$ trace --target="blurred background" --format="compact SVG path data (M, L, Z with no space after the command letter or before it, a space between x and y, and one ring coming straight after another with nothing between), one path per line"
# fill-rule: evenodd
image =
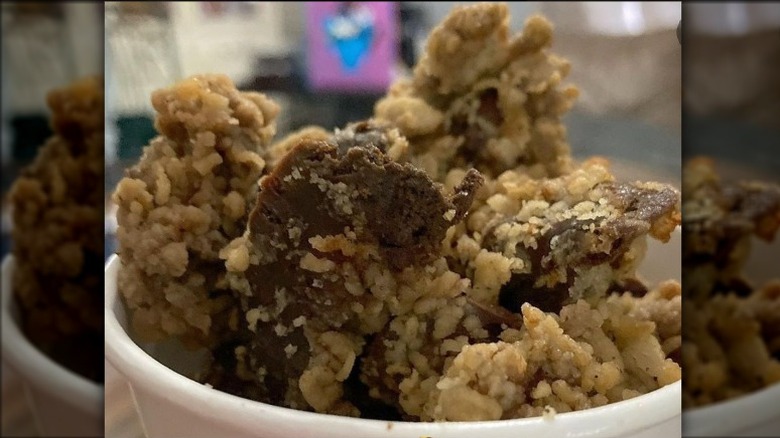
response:
M39 149L52 134L49 123L51 115L45 98L52 89L66 86L78 78L103 73L103 4L93 2L2 2L0 6L2 71L2 106L0 110L0 155L2 187L2 242L0 256L5 258L11 248L10 234L12 225L7 193L19 171L33 160ZM7 366L5 357L2 364L2 426L0 436L38 436L42 430L39 426L47 421L42 417L36 419L31 408L32 393L19 372ZM72 352L74 357L85 357L83 349Z
M687 3L683 5L683 142L682 157L684 161L697 156L706 156L712 159L722 181L757 181L767 184L780 184L780 46L780 2L743 3L723 2L719 3ZM683 342L701 350L710 370L720 365L723 377L717 388L730 388L744 378L738 366L731 365L750 356L751 369L761 369L757 356L747 351L731 348L730 339L738 339L746 345L744 331L725 318L707 325L708 339L683 323ZM774 410L773 418L747 417L748 411L757 412L753 407L762 403L748 394L740 402L749 409L722 405L718 411L696 417L684 413L682 423L684 436L777 436L780 429L780 419ZM750 285L750 292L779 277L780 240L776 236L772 243L752 237L750 251L740 276ZM735 314L749 315L751 327L757 327L761 336L754 336L754 345L765 349L776 365L780 359L780 352L771 327L777 327L777 314L766 313L768 319L763 321L753 313L736 308ZM698 395L685 383L698 381L695 368L683 364L683 392ZM710 314L709 301L695 303L700 316ZM717 336L717 326L726 327L729 336ZM764 308L776 309L768 299ZM683 266L683 279L685 284L687 266ZM724 352L721 356L713 355L712 351Z
M338 66L323 64L318 46L325 28L317 22L337 10L340 2L325 2L319 5L296 2L209 2L191 3L107 2L106 7L106 69L110 119L114 128L114 141L107 145L110 161L138 157L139 149L152 136L150 92L181 78L197 73L216 72L228 74L241 89L264 91L278 101L283 108L279 122L279 135L312 123L331 128L371 114L374 103L394 77L407 75L425 47L426 34L456 6L468 2L374 2L363 6L376 16L378 49L383 53L372 58L377 68L352 77L340 77ZM578 110L591 114L620 116L650 123L679 136L680 126L680 49L674 32L680 18L680 2L645 3L641 2L546 4L542 2L514 2L510 4L513 30L518 31L530 14L542 12L557 25L554 50L572 61L574 68L571 80L583 88Z
M54 88L65 86L75 79L86 75L102 73L102 62L103 8L101 4L90 2L54 3L46 2L2 2L0 12L2 20L2 93L0 155L2 166L2 182L3 206L6 201L6 193L20 168L29 163L35 156L38 149L52 133L49 124L49 111L46 101L46 94ZM10 225L7 209L2 209L2 255L7 254L9 242L7 238Z
M683 158L704 154L716 157L738 177L761 175L766 178L777 180L780 163L780 80L780 2L744 3L725 3L693 3L684 5L683 10L685 24L683 33L685 60L683 72L683 118L685 123Z

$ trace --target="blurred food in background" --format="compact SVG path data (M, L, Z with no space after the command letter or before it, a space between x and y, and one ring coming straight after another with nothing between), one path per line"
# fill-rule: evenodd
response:
M50 111L46 104L48 93L77 79L102 71L102 5L89 2L56 3L46 2L2 2L2 9L2 119L2 141L0 145L2 160L2 190L4 208L7 201L6 193L21 168L31 162L38 150L52 134L49 121ZM4 255L8 252L10 243L9 236L11 224L8 209L2 208L2 246L0 254Z
M3 331L2 436L89 435L102 428L102 419L82 417L82 409L92 411L94 406L82 406L79 392L61 388L88 387L93 400L102 392L103 370L102 266L104 209L103 194L103 82L98 76L103 71L103 4L91 2L3 2L0 11L2 18L2 138L0 144L2 165L2 249L4 277L3 296L4 328L22 329Z
M746 268L758 241L772 242L780 226L780 185L750 180L734 182L723 179L711 158L698 157L687 161L684 168L683 243L684 309L682 360L686 374L683 387L683 409L690 409L742 396L780 382L780 282L778 278L764 283L747 275ZM777 274L764 271L763 277Z
M48 120L54 132L39 148L33 162L23 167L14 181L8 194L13 222L11 235L15 269L12 281L14 295L20 310L21 326L30 341L58 363L95 382L103 382L102 256L103 192L99 185L103 182L103 78L88 77L50 91L46 100L53 115Z
M777 274L777 261L780 245L776 235L780 224L780 182L777 171L780 166L780 130L777 123L780 117L780 3L692 3L684 5L682 43L685 47L684 81L682 107L685 119L683 191L683 249L684 307L682 356L684 373L683 386L684 434L694 436L770 436L776 434L780 419L772 408L761 413L761 406L776 393L780 379L780 287Z

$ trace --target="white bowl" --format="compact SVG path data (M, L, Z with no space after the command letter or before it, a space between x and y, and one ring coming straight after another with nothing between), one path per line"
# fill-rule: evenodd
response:
M22 386L36 421L36 426L42 436L102 436L104 431L103 418L103 386L89 380L69 370L46 356L23 335L19 325L19 312L12 294L12 277L15 265L13 255L7 255L2 264L2 357L6 364L11 367L22 381Z
M683 411L683 429L685 436L729 436L734 437L753 436L776 437L780 430L780 383L762 390L730 400L689 410ZM769 244L754 238L752 249L746 265L746 277L756 284L762 284L773 278L777 278L777 257L780 252L780 238ZM729 172L736 171L729 168Z
M106 358L127 379L148 438L169 437L296 437L337 438L350 437L371 438L378 437L391 438L410 437L461 438L479 436L489 438L530 436L538 438L553 437L567 438L624 437L648 438L681 436L681 381L637 398L583 411L559 414L552 419L536 418L488 422L452 423L413 423L358 419L305 412L270 405L241 398L199 384L171 369L194 364L181 363L183 352L172 345L139 346L128 332L128 321L123 302L117 295L116 278L121 261L113 255L106 266L105 284L106 324ZM649 243L646 265L668 266L669 270L656 268L645 274L649 280L656 281L674 276L680 265L680 239L678 231L670 244ZM179 363L171 358L178 355Z
M683 430L686 437L713 437L717 436L742 437L776 437L780 429L780 383L756 392L730 400L703 407L684 411L683 416Z

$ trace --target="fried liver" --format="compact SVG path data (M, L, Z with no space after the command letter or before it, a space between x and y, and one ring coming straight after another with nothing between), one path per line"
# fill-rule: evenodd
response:
M252 261L244 272L249 288L245 310L256 316L250 324L255 334L249 354L262 357L263 381L270 401L290 405L290 392L297 392L298 380L310 363L317 337L334 329L353 336L357 345L367 332L355 307L364 308L376 303L375 296L345 287L345 276L373 263L387 267L390 273L399 273L407 268L426 266L438 257L441 242L448 228L463 218L482 179L478 172L471 170L450 196L444 196L440 187L422 171L408 164L397 163L384 155L390 147L387 130L362 122L339 132L328 141L304 139L277 163L272 173L262 179L256 206L250 215L247 235ZM329 238L340 239L345 246L340 251L324 251L312 242Z

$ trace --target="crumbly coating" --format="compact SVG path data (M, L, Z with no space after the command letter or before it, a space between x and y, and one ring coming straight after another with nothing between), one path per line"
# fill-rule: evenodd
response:
M757 289L744 276L743 269L750 254L751 240L754 236L769 241L773 240L780 224L780 187L764 183L745 181L734 182L721 180L711 159L697 156L686 163L683 176L685 194L683 206L684 216L683 274L685 278L685 312L682 360L687 374L683 387L683 408L689 409L738 397L780 382L780 282L774 280Z
M570 109L578 94L576 87L561 84L570 69L568 62L548 51L552 40L552 26L544 17L534 16L527 20L523 32L510 39L506 4L483 4L455 8L451 14L430 33L426 48L410 79L402 79L393 84L386 97L378 102L375 108L375 117L395 124L410 143L412 163L425 170L436 180L443 180L449 169L474 167L490 178L498 177L503 171L521 166L542 175L556 176L569 170L571 163L565 129L560 117Z
M780 187L753 181L722 181L716 171L714 162L706 157L696 157L686 162L684 169L684 189L685 197L683 207L685 227L683 250L683 265L686 278L686 296L705 299L714 292L736 290L748 293L750 288L741 278L745 262L750 253L750 241L754 236L771 242L780 227Z
M237 274L229 278L246 296L246 322L255 336L248 339L248 353L234 356L236 369L263 370L259 373L245 372L238 394L286 406L333 414L426 421L488 420L543 415L546 408L565 413L635 397L680 379L680 285L669 281L651 292L635 277L635 269L643 255L646 234L665 241L679 221L678 193L670 187L654 183L616 183L602 159L594 159L562 177L537 179L520 172L507 171L497 180L486 180L483 187L468 183L471 173L455 168L444 183L444 192L469 194L461 208L441 206L423 222L405 219L388 228L392 217L404 217L407 204L428 215L430 201L396 202L391 187L400 185L398 180L376 186L364 172L357 180L345 178L344 164L375 150L371 163L384 162L418 175L411 167L380 160L376 153L389 150L390 131L366 121L335 134L330 144L304 136L266 179L246 236L233 242L222 255ZM414 223L426 223L434 231L436 220L453 221L438 230L434 241L442 244L414 254L436 256L417 259L387 254L375 230L415 229ZM549 289L510 281L518 274L546 280L545 273L532 267L543 259L574 269L578 260L597 261L591 271L574 272L562 299L551 308L544 309ZM368 216L361 195L342 197L356 189L382 186L392 208ZM572 241L557 247L545 233L560 223L558 241ZM501 223L522 224L513 232L493 231ZM507 285L512 289L512 301L500 296ZM532 248L551 253L529 258ZM334 175L347 185L334 190ZM594 243L600 239L608 239L602 248Z
M679 193L674 188L654 182L616 182L603 158L576 164L571 158L561 117L577 95L576 88L561 85L569 69L567 62L549 53L552 27L543 17L532 17L521 34L509 40L506 5L483 4L457 9L431 33L426 51L410 79L399 80L376 106L374 118L332 133L312 126L280 140L262 154L268 162L244 232L213 246L224 264L214 268L228 273L216 283L232 292L231 316L211 347L214 360L201 380L220 390L251 399L321 413L409 421L491 420L535 416L585 409L635 397L680 380L680 284L670 281L650 289L635 277L648 235L665 242L680 221Z
M673 187L656 183L623 183L615 181L604 159L592 159L583 163L571 172L556 178L533 178L519 171L506 171L496 180L488 180L478 193L467 221L450 230L444 243L446 255L457 270L473 280L473 297L483 302L503 306L518 313L523 302L529 302L545 311L558 312L563 305L588 296L602 297L615 290L633 289L640 294L646 292L636 277L636 269L643 258L647 235L665 242L680 221L679 193ZM448 177L456 177L463 171L456 169Z
M103 223L104 219L102 186L104 179L103 78L89 77L49 93L48 104L52 112L51 124L54 134L40 149L33 163L23 170L8 194L13 212L12 251L17 263L13 278L13 290L20 307L24 333L40 348L59 362L90 379L103 381L102 361L103 327L102 293ZM83 354L74 355L73 350Z
M364 342L362 337L380 330L389 313L397 312L404 303L399 302L398 283L414 285L417 291L425 291L420 280L443 281L455 287L459 278L443 265L433 266L440 251L440 244L448 228L462 219L482 178L475 170L467 174L460 185L448 195L422 171L408 164L400 164L390 159L397 137L381 127L368 123L359 123L337 132L324 142L303 137L262 181L256 206L250 216L246 235L222 252L229 270L239 274L229 279L247 295L241 299L249 328L255 334L249 348L250 359L259 359L266 371L260 383L271 401L288 405L304 403L320 412L344 411L350 401L340 400L344 389L334 389L350 375ZM451 292L463 290L462 284Z
M260 93L239 92L228 78L222 75L204 75L192 77L152 94L152 103L157 113L155 125L160 134L145 149L139 163L130 169L119 183L112 199L118 206L118 251L122 264L119 274L119 290L132 314L132 326L144 338L151 341L174 336L193 346L210 345L220 330L211 328L216 316L224 324L233 299L230 293L219 291L219 281L224 275L224 265L217 254L233 239L243 234L248 213L253 204L258 180L264 168L264 147L273 135L278 106Z
M747 296L739 296L733 293L721 294L712 297L703 304L686 298L684 328L685 340L682 347L682 361L686 370L683 398L683 408L688 409L722 401L747 394L774 384L780 384L780 283L776 280L757 289Z
M507 419L543 415L547 406L561 412L585 409L634 397L680 380L681 368L674 359L680 344L680 285L670 280L639 299L629 293L612 295L604 300L581 300L566 306L558 313L544 312L528 303L523 305L520 314L488 330L470 309L464 296L436 308L397 316L381 335L374 338L363 364L363 376L374 396L395 401L408 419L427 421L470 421ZM670 320L677 323L664 326Z

